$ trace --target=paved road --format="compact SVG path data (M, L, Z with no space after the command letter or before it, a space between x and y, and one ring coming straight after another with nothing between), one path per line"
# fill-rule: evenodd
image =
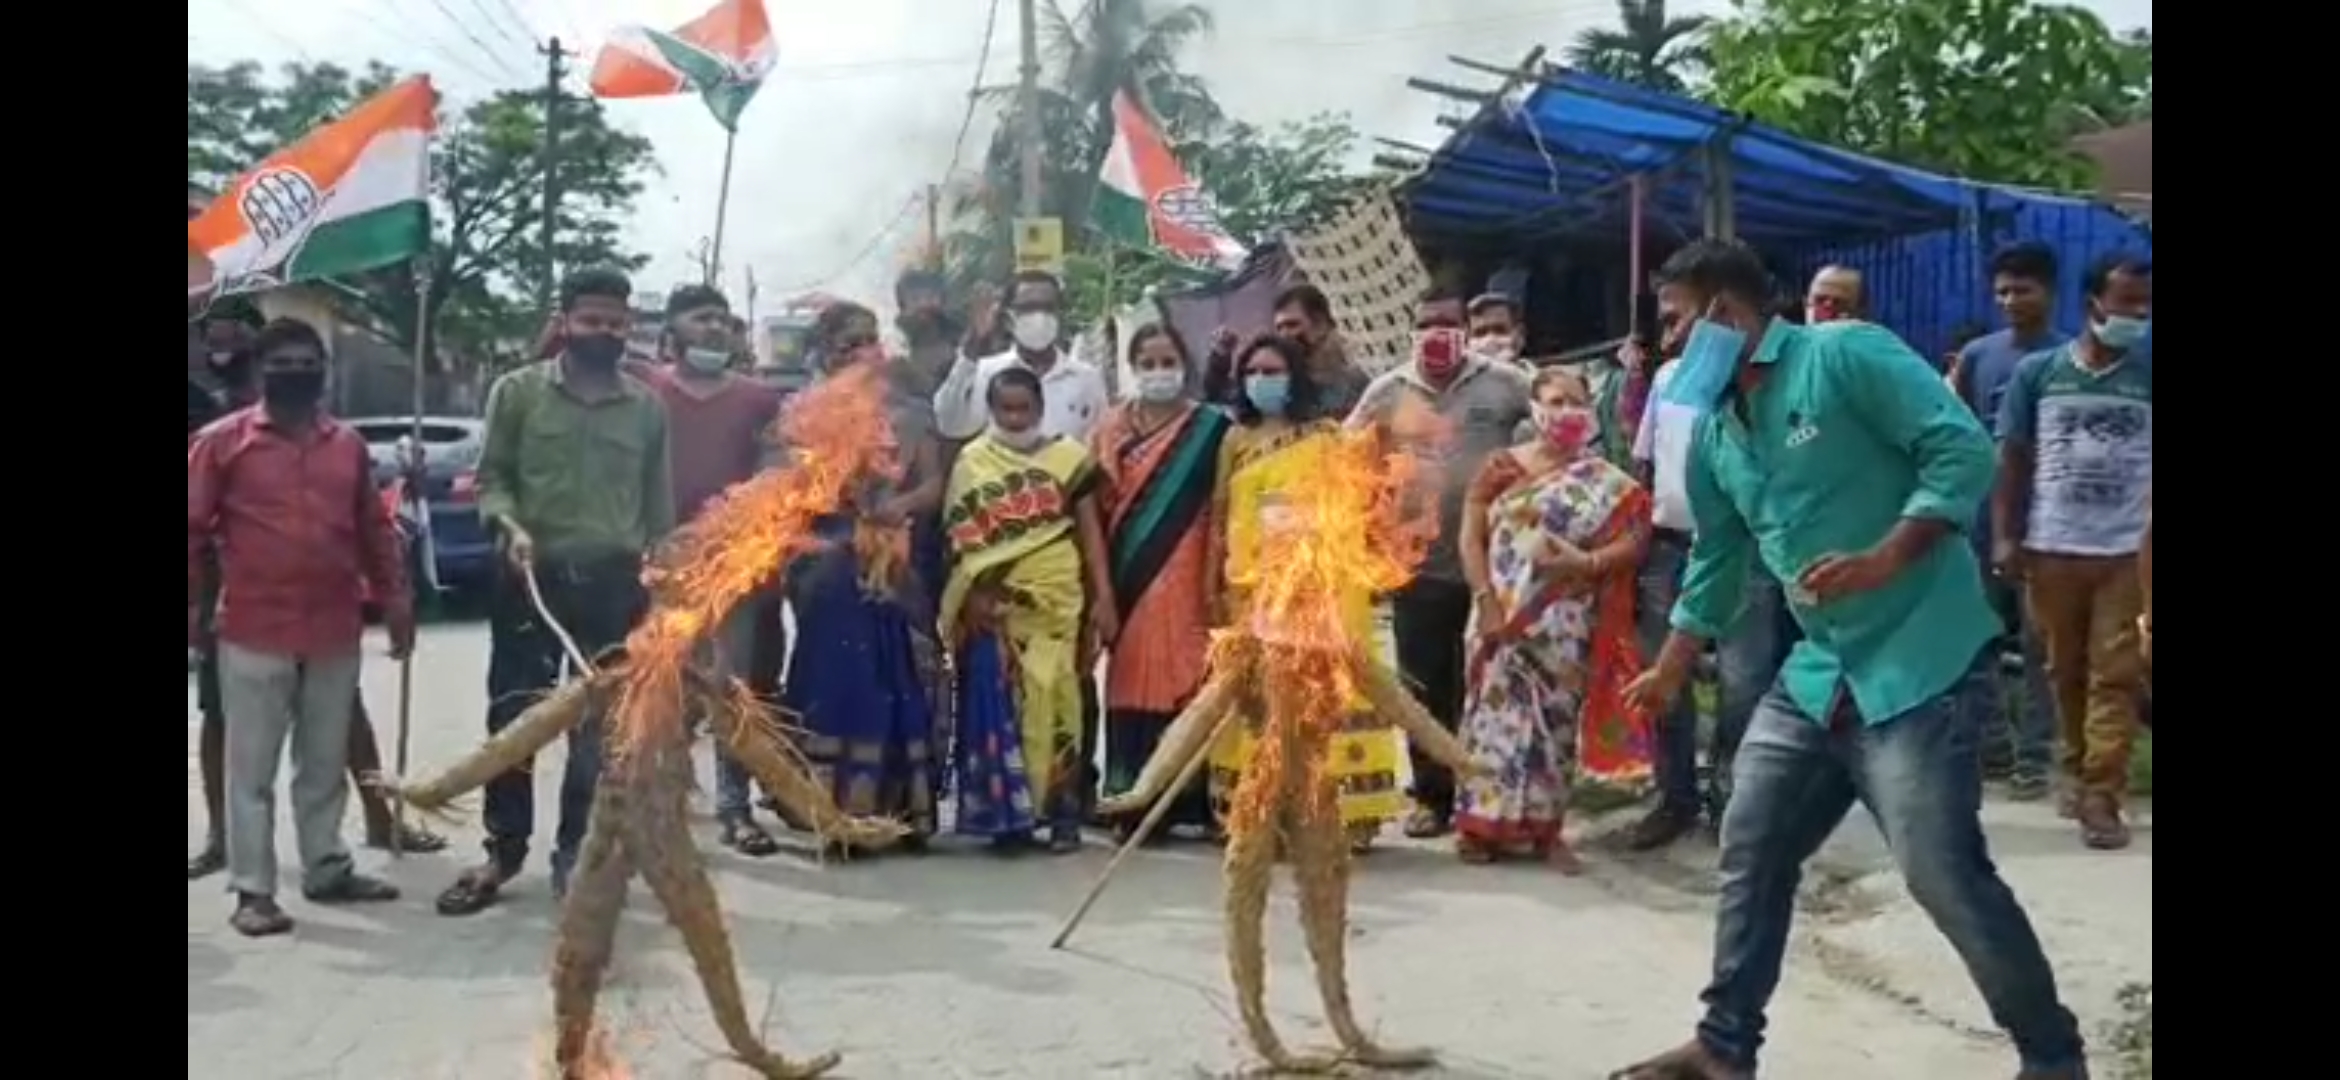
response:
M788 855L759 863L712 854L755 1004L772 999L769 1035L789 1052L841 1048L857 1080L1170 1080L1226 1074L1245 1060L1224 986L1215 856L1208 849L1174 849L1135 860L1066 953L1045 948L1053 928L1109 854L1098 845L1073 858L1006 861L949 846L928 857L826 868ZM1463 870L1446 855L1399 845L1370 858L1355 889L1352 975L1363 1016L1391 1042L1439 1047L1450 1078L1586 1079L1685 1035L1708 957L1710 909L1698 896L1609 865L1578 881L1528 869ZM286 888L299 929L290 937L252 943L230 932L219 879L188 886L188 1077L226 1080L508 1078L532 1075L549 1015L544 979L553 910L537 864L500 909L460 922L433 916L428 899L476 849L477 833L464 829L449 856L364 860L409 891L405 902L364 912L314 910ZM1832 977L1809 955L1795 962L1775 1012L1770 1076L1960 1080L2009 1075L2009 1061L1992 1042ZM637 888L613 991L603 999L639 1077L744 1076L723 1062L675 939ZM416 761L444 763L478 740L486 634L474 625L430 629L417 664ZM1271 997L1289 1041L1312 1046L1325 1038L1288 902L1271 911ZM395 667L382 661L367 670L368 701L387 719L395 699ZM189 725L189 841L201 826ZM548 808L555 767L542 767L540 805Z

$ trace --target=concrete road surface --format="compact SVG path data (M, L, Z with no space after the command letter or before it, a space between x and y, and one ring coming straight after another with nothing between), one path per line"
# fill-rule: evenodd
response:
M1075 857L1004 860L950 843L928 856L824 867L793 854L752 862L717 848L704 818L700 824L757 1010L775 1044L796 1055L834 1048L847 1054L843 1075L861 1080L1165 1080L1229 1074L1246 1060L1225 988L1216 853L1205 847L1173 848L1135 858L1066 953L1045 944L1110 852L1099 842ZM1437 1047L1448 1078L1588 1079L1686 1036L1708 962L1711 904L1698 893L1597 858L1592 876L1570 881L1536 869L1465 869L1444 852L1394 843L1364 863L1352 908L1351 982L1364 1019L1391 1043ZM188 886L188 1077L226 1080L512 1078L536 1075L550 1015L545 977L554 911L541 871L556 765L539 766L539 854L499 908L465 920L436 917L430 899L477 850L477 831L462 829L446 856L360 859L408 891L397 905L324 911L303 903L289 878L283 894L300 927L289 937L250 942L229 931L222 878ZM1775 1009L1768 1077L1963 1080L2011 1075L2014 1063L1994 1038L1833 973L1817 948L1796 957ZM636 888L604 1012L638 1078L747 1075L724 1060L677 941L644 891ZM415 771L452 760L481 736L486 635L478 625L429 629L416 664ZM1313 1047L1326 1039L1288 898L1271 910L1271 1004L1290 1043ZM395 665L369 660L367 698L385 726L395 711ZM202 827L189 721L189 839ZM278 836L292 874L289 825Z

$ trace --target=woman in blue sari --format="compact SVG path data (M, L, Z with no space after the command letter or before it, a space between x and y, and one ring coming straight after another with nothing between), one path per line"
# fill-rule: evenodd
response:
M914 829L905 849L920 850L935 828L941 743L933 695L943 684L927 586L908 557L910 523L939 504L942 482L931 437L895 412L890 436L899 446L903 477L863 491L851 511L823 518L818 527L829 545L792 566L788 590L798 629L782 702L802 719L806 755L824 772L838 805L848 814L895 817ZM831 373L885 360L874 314L856 304L837 303L822 311L815 329Z

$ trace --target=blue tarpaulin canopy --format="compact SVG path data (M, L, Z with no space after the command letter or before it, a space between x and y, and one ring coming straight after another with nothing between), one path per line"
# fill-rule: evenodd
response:
M1865 272L1873 317L1926 349L1966 324L1992 321L1985 265L1990 251L2014 239L2041 239L2057 251L2068 285L2075 286L2086 263L2114 249L2151 254L2150 233L2108 207L2086 200L1995 187L1924 172L1800 138L1705 103L1535 62L1536 75L1522 95L1500 95L1457 131L1401 189L1410 231L1421 243L1519 251L1579 238L1622 243L1628 238L1635 176L1642 177L1645 234L1661 247L1705 233L1709 194L1728 190L1728 218L1737 237L1765 251L1778 272L1807 275L1821 264L1838 263Z
M1709 105L1578 72L1553 68L1519 100L1493 103L1438 150L1405 191L1413 226L1424 234L1461 239L1477 234L1532 240L1593 231L1620 237L1630 208L1630 176L1648 176L1645 208L1651 223L1696 233L1707 191L1726 180L1735 205L1735 227L1739 237L1761 246L1788 246L1917 233L1955 226L1972 203L1968 185L1790 136Z

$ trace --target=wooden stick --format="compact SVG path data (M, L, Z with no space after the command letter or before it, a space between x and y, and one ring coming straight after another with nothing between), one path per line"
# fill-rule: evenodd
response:
M1099 899L1126 859L1137 850L1166 816L1171 806L1196 778L1218 740L1236 716L1236 709L1226 710L1210 736L1190 759L1171 786L1156 800L1137 828L1123 843L1093 884L1081 902L1071 913L1050 944L1051 950L1061 950Z

